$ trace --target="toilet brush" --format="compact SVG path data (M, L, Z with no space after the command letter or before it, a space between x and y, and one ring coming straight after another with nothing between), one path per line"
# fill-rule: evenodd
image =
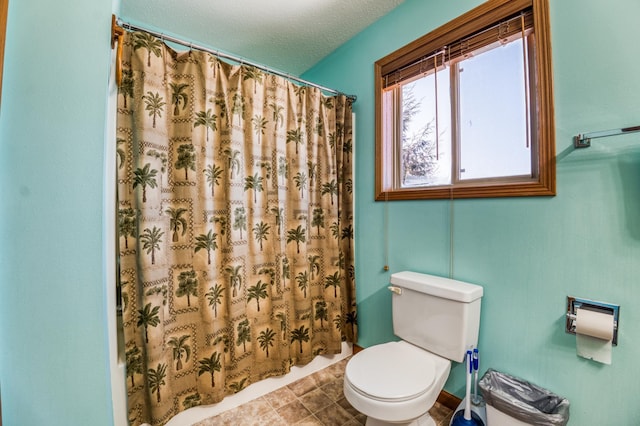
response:
M474 348L473 353L473 359L474 381L474 394L473 399L472 401L474 405L478 405L480 403L480 399L478 395L478 381L479 359L479 352L477 348Z
M478 415L481 420L482 420L481 425L485 425L487 423L486 418L486 406L483 397L480 395L478 395L478 383L479 361L479 351L476 347L473 351L473 359L474 381L474 394L471 400L471 410Z
M453 426L483 426L485 424L475 412L471 410L471 385L473 370L472 350L468 350L466 357L466 394L463 402L459 408L464 405L464 409L459 409L453 416L450 425Z

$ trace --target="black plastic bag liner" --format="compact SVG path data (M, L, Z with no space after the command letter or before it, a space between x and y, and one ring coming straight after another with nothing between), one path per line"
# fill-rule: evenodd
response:
M569 419L569 400L554 394L547 390L536 385L513 376L488 369L481 379L478 384L486 403L506 414L523 422L538 426L565 426Z

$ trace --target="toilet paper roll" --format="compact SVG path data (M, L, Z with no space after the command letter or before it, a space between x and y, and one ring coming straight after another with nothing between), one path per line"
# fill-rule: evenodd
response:
M606 364L611 364L611 360L613 331L613 315L582 309L576 309L576 347L577 355L589 359Z
M613 336L613 320L614 322L613 315L579 308L576 311L576 333L579 334L595 337L604 340L612 340Z

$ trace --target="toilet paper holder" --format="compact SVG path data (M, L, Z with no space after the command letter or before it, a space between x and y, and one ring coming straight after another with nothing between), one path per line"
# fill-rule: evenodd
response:
M613 315L613 328L614 326L612 341L613 346L617 346L619 313L620 307L618 305L569 296L567 298L567 304L566 323L565 332L572 334L576 334L576 319L577 309L585 309L605 314Z

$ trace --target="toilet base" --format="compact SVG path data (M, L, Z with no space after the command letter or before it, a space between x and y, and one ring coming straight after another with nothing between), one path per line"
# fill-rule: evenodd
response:
M367 418L365 426L436 426L435 422L428 412L420 417L409 422L396 422L392 423L384 421L370 417Z

